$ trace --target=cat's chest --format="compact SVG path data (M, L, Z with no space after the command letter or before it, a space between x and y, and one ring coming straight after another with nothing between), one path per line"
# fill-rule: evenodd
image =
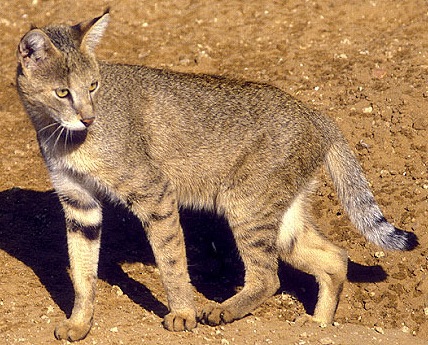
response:
M67 152L59 157L60 163L67 169L78 172L79 174L98 175L105 173L112 174L120 168L120 164L115 161L114 149L113 151L110 146L93 137L88 135L85 141L79 146Z
M85 189L96 195L103 195L113 200L117 199L119 194L116 187L118 178L118 172L108 168L100 159L78 149L77 151L56 159L53 164L55 165L53 177L54 179L61 178L70 179Z
M67 173L75 176L79 176L87 180L93 180L104 185L109 185L114 184L120 174L121 167L120 164L115 164L106 159L96 150L81 148L58 158L56 164Z
M82 183L89 183L90 185L99 186L95 188L102 190L111 196L123 194L121 190L131 183L135 178L131 172L133 169L117 159L114 155L96 150L80 149L68 154L61 159L60 164L70 174L82 179Z

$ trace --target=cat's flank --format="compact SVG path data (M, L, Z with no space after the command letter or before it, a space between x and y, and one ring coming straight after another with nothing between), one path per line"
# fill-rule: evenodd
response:
M319 294L313 320L326 324L332 322L347 271L347 253L326 240L318 231L308 209L316 173L323 164L327 167L344 208L353 224L370 241L389 250L410 250L418 244L415 234L397 229L386 220L375 201L360 167L344 138L333 121L299 102L286 93L269 85L231 80L215 76L187 74L139 66L106 63L97 60L93 52L108 25L109 13L100 17L72 26L50 26L30 30L22 39L18 48L17 86L23 103L36 130L41 151L65 213L71 274L75 292L75 301L71 316L56 327L55 334L58 339L79 340L87 335L92 325L102 218L102 201L108 199L125 205L141 220L153 250L166 292L170 313L164 318L164 326L171 331L190 330L196 326L197 315L188 272L184 241L178 211L180 206L211 210L224 216L228 221L245 268L245 287L235 295L222 303L207 302L198 316L204 323L216 325L244 317L276 292L279 286L277 272L279 259L315 276L319 284Z

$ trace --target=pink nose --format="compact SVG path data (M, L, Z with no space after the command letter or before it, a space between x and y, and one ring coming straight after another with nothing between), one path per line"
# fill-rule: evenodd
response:
M81 122L86 126L84 127L88 127L94 122L95 118L96 117L89 117L91 118L87 118L81 119Z

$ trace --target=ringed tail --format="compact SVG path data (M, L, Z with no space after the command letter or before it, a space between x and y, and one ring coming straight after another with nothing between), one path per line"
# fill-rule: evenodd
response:
M340 137L333 142L325 158L325 162L339 198L351 221L360 232L371 242L387 250L398 250L405 251L414 249L418 244L417 236L413 233L402 230L395 227L386 220L375 200L361 167L352 151L350 149L345 139Z

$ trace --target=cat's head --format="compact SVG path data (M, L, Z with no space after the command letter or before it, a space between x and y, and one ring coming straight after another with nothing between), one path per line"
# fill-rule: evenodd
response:
M94 107L94 101L101 82L98 65L94 53L94 49L99 42L107 26L109 18L109 14L107 10L102 16L71 26L60 25L32 29L24 35L19 44L17 52L18 63L17 78L18 90L30 116L38 128L57 124L63 128L73 131L85 131L96 119L96 113Z

